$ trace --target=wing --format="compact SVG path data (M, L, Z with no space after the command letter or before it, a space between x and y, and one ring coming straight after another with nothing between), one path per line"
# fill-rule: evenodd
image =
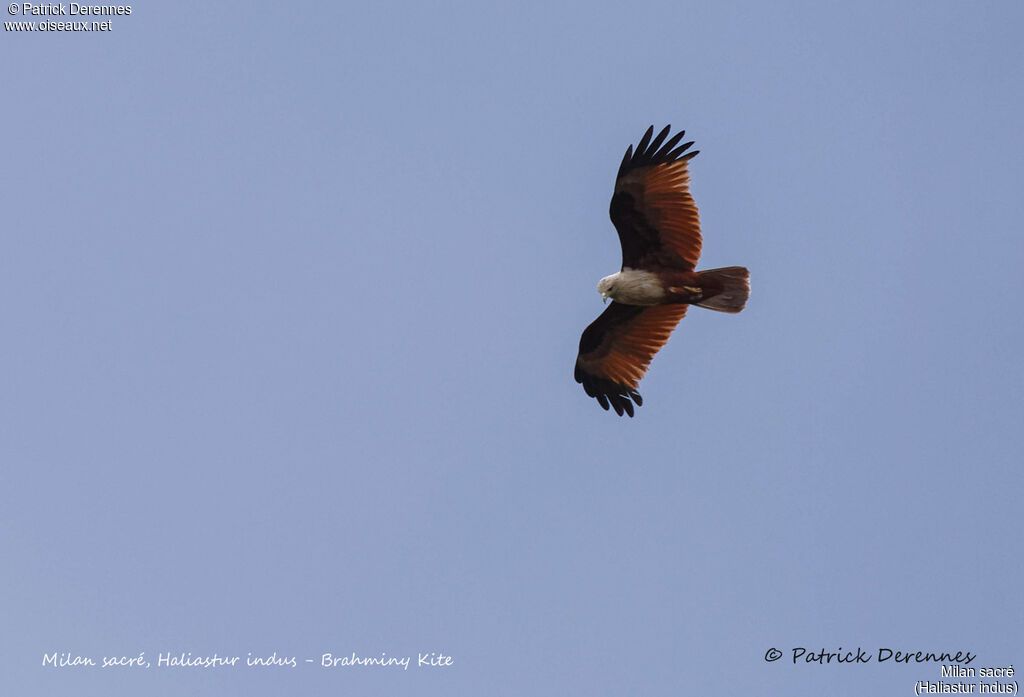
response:
M653 357L667 341L672 331L686 312L688 305L682 304L643 307L612 303L582 334L575 370L575 377L589 396L596 398L606 411L610 405L620 416L625 412L632 418L634 411L630 398L638 406L642 405L642 398L636 390L639 382Z
M665 141L671 126L666 126L652 141L653 125L646 132L634 151L631 145L627 150L619 169L610 207L610 216L619 234L623 255L623 267L636 268L665 267L688 271L694 269L699 258L702 244L698 211L689 189L688 161L700 151L683 154L693 143L689 142L676 146L686 132L682 131Z

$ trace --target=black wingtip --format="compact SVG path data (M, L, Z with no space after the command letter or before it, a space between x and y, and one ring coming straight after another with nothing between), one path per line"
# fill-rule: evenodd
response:
M685 129L666 140L671 130L671 125L666 126L654 137L654 126L650 125L634 149L632 145L627 150L619 169L618 176L622 176L631 169L641 167L669 163L679 160L687 160L696 155L699 151L683 154L694 142L690 141L681 145L676 146L685 134Z
M622 161L620 165L620 172L625 169L627 165L632 157L633 151L633 147L634 146L630 145L625 153Z
M645 152L653 134L653 124L647 130L643 136L640 142L637 144L636 151L638 155L645 153Z
M647 149L650 151L658 151L666 137L670 131L671 126L666 126L654 139L649 145Z
M632 418L635 413L634 402L637 407L642 406L643 400L639 393L631 388L583 371L578 365L573 373L577 382L581 383L586 394L595 399L604 410L614 410L619 416L626 415Z
M654 155L654 159L663 158L668 152L672 151L685 134L685 131L681 131L665 142L662 146Z

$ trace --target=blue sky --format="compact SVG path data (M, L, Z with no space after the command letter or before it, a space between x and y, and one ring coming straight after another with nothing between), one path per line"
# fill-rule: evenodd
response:
M625 7L579 3L280 4L273 2L137 4L105 33L3 32L4 231L0 275L4 387L0 394L0 518L3 682L17 695L452 695L909 694L917 680L940 680L938 664L793 665L792 648L973 652L973 668L1024 663L1020 502L1024 446L1022 114L1023 11L1017 3L647 3ZM701 153L690 165L705 238L701 267L748 265L754 292L740 316L692 310L640 384L646 402L632 421L603 412L571 379L579 333L602 309L595 283L619 267L618 241L606 214L615 172L626 146L666 122L687 130ZM297 656L298 668L156 668L165 654ZM454 657L450 668L316 668L322 654L405 657L435 651ZM42 655L133 656L144 650L151 669L43 668Z

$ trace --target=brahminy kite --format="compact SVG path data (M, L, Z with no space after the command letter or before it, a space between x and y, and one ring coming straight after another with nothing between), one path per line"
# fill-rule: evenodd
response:
M605 302L610 297L614 302L582 333L575 368L575 380L606 410L613 408L618 415L634 415L634 406L643 404L637 387L653 356L660 350L691 304L722 312L739 313L749 297L749 270L738 266L696 272L702 245L698 211L689 190L688 162L698 151L686 152L693 142L679 144L685 130L666 140L671 128L667 126L655 137L651 125L635 148L628 147L619 169L610 206L610 216L619 236L622 249L622 270L600 280L597 288Z

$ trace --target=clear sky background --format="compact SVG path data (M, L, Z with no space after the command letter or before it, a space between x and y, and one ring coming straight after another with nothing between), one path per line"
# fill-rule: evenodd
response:
M547 3L258 3L137 3L105 33L2 33L3 111L0 391L1 674L5 694L94 696L813 695L911 694L916 680L940 680L938 664L793 665L792 648L973 652L973 667L1024 665L1021 498L1024 445L1024 134L1024 10L1018 2ZM740 316L691 310L640 386L645 403L632 421L601 410L571 378L580 332L602 309L595 283L621 264L607 210L616 168L627 145L664 123L686 129L701 153L690 166L706 239L701 266L748 265L754 292ZM44 669L43 654L138 655L155 663L159 654L298 656L298 668ZM317 668L321 654L400 657L434 650L455 658L451 668Z

